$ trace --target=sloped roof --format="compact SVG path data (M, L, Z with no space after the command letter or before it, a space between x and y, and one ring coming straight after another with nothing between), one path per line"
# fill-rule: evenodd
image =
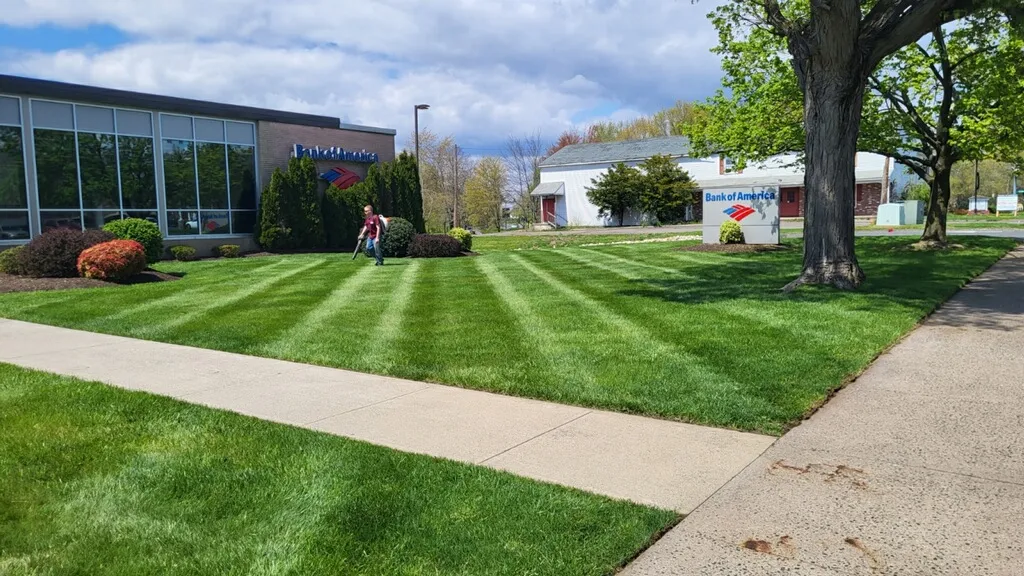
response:
M557 182L550 182L538 184L531 193L531 196L564 196L564 182L559 181Z
M566 146L539 164L543 167L637 161L641 161L656 155L685 156L689 153L689 139L682 136L672 136L628 141L580 144Z

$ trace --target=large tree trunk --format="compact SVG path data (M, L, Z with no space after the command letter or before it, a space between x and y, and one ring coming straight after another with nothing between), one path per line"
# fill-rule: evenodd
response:
M804 95L804 110L806 170L805 179L804 260L802 274L784 288L789 291L803 284L823 284L845 289L855 289L865 278L856 258L854 244L855 220L855 163L864 92L871 67L859 37L860 3L850 0L837 0L832 2L811 2L812 14L809 29L799 36L790 36L789 45L795 71Z
M950 177L951 179L952 162L941 158L935 168L934 177L932 181L924 231L920 242L938 246L945 246L947 242L947 220L951 188Z
M804 241L803 272L785 288L791 290L803 284L827 284L843 289L854 289L866 278L857 260L854 249L856 188L855 161L864 90L864 83L855 70L845 67L840 70L815 71L807 77L805 101L806 153Z

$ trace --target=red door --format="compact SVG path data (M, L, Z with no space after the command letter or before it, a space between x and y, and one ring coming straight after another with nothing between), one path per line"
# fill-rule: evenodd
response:
M554 222L555 220L554 214L555 214L555 197L544 197L542 209L543 210L542 217L542 222Z
M801 188L782 188L780 191L781 196L780 209L780 217L798 217L800 214Z

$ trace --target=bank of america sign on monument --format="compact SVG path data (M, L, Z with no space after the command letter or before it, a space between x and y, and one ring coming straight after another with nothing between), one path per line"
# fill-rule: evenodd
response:
M707 244L719 243L719 233L721 224L728 220L740 223L747 244L778 244L780 240L780 218L779 211L780 195L778 187L754 187L750 188L706 189L703 193L703 242Z

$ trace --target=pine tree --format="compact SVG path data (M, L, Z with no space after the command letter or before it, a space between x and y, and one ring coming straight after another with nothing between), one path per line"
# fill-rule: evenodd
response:
M315 161L308 157L303 157L297 166L297 172L294 176L296 210L298 218L292 226L299 247L309 249L325 247L325 238L319 198L319 177Z
M259 214L259 220L257 240L261 247L268 250L276 250L291 248L291 230L284 225L285 220L282 211L282 195L287 186L288 176L279 169L275 169L268 185L261 196Z

